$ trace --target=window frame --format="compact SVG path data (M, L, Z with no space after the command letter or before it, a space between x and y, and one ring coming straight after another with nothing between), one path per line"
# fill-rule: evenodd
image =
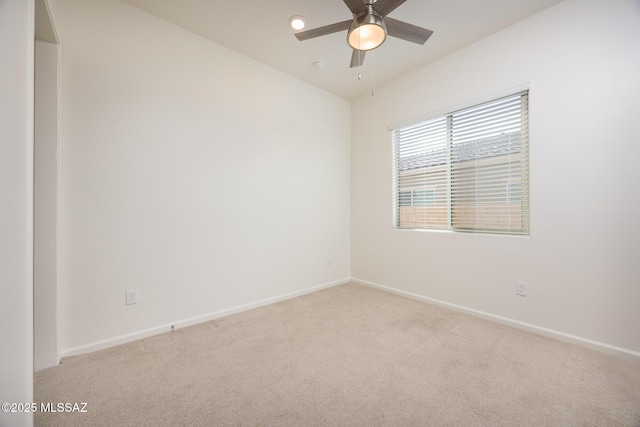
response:
M528 86L493 96L444 112L390 127L392 134L392 150L393 228L397 230L418 231L441 231L459 233L507 235L518 236L530 236L529 153L530 149L529 126L529 108L530 90ZM514 180L511 176L511 145L509 145L509 172L504 183L505 192L504 203L509 211L508 219L490 226L477 226L473 228L460 226L459 217L454 218L453 209L461 207L452 195L454 175L453 145L461 143L453 137L453 118L460 114L520 96L519 130L514 133L519 139L517 143L519 160L513 162L519 178ZM401 206L398 194L411 191L411 206L415 206L413 202L413 193L431 186L400 190L400 171L399 142L396 137L397 132L421 125L429 126L430 121L446 120L447 125L446 148L446 160L443 165L446 169L446 195L445 199L446 209L446 226L401 226ZM485 138L473 140L473 150L479 151ZM481 206L482 197L474 199L475 207ZM426 165L424 173L433 173L428 169L438 166ZM516 186L520 188L519 195L514 195L513 190ZM512 218L511 209L512 204L517 208ZM489 157L476 157L475 163ZM492 179L502 179L501 175L497 173ZM433 201L439 193L434 189ZM512 133L504 133L510 139ZM474 217L482 217L477 212ZM456 179L460 179L459 171ZM520 227L512 226L512 222Z

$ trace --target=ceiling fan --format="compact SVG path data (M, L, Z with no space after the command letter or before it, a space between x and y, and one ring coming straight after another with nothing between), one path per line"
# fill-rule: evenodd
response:
M432 35L433 31L391 18L386 16L407 0L343 0L353 15L352 19L294 34L301 41L338 32L348 29L347 42L353 49L350 66L351 68L363 65L365 52L379 47L386 39L387 35L422 45Z

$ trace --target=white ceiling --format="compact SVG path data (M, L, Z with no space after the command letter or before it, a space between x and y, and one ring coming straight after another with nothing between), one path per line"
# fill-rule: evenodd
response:
M341 0L122 0L129 4L259 61L347 99L351 99L371 91L372 87L381 85L526 18L563 0L408 0L388 16L433 30L434 34L423 46L390 37L383 45L367 55L363 67L349 69L351 50L346 41L346 31L301 42L297 40L288 24L291 15L304 15L307 21L306 30L350 19L352 14ZM312 64L320 59L325 66L318 70Z

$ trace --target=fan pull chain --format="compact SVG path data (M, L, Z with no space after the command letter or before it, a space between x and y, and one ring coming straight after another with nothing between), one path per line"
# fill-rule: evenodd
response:
M371 91L371 95L372 97L375 96L375 91L374 93L375 87L375 54L373 51L371 57L372 70L371 75L372 75L371 84L372 84Z

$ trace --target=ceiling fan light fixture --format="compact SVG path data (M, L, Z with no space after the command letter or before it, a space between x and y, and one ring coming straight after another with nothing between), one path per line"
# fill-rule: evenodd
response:
M383 20L377 13L370 9L370 10L354 19L349 30L347 37L348 44L354 49L364 51L372 50L380 46L386 40L387 34L385 25Z

